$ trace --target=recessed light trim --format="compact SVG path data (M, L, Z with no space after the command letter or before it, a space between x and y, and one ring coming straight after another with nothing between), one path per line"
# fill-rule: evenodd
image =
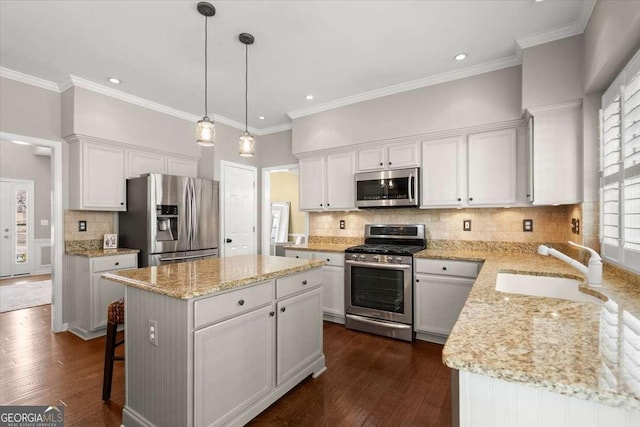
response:
M108 81L114 84L120 84L121 82L121 80L117 78L111 77L107 79L109 80Z
M460 53L456 55L455 54L454 59L457 61L461 61L467 58L468 55L465 53Z
M306 94L306 99L309 100L313 100L314 98L314 96L310 94L308 94L307 96Z
M259 120L264 120L265 118L265 116L259 116L259 118L258 116Z

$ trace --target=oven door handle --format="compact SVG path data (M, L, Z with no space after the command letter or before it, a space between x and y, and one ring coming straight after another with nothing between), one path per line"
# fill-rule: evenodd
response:
M406 329L412 326L405 324L400 324L396 322L392 322L381 320L376 319L376 320L371 319L361 316L351 314L347 314L346 316L360 322L370 324L376 326L383 326L388 328L401 329Z
M412 265L404 264L390 264L366 262L347 260L345 262L348 266L365 267L377 268L395 270L408 270L412 269Z

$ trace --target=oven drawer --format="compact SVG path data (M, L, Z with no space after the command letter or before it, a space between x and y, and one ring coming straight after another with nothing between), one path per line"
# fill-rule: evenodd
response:
M326 262L330 266L344 267L344 261L345 257L344 253L322 252L314 252L314 260L321 260Z
M436 274L439 275L452 276L469 277L473 278L477 277L481 263L470 261L462 261L438 259L415 259L415 267L416 273Z
M321 284L322 284L322 269L315 269L278 279L276 280L276 297L279 299L286 296L310 289Z

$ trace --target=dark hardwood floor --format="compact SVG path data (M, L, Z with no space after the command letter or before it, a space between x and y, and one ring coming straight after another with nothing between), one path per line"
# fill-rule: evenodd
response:
M307 379L253 420L250 426L420 426L449 427L451 422L450 370L441 363L442 346L418 341L412 344L347 330L342 325L324 323L324 347L328 371L316 379ZM104 349L104 338L85 341L68 332L56 334L51 333L49 305L0 314L0 405L19 405L38 404L65 405L65 426L120 426L124 397L124 372L122 363L116 363L111 401L107 404L101 402L101 392Z

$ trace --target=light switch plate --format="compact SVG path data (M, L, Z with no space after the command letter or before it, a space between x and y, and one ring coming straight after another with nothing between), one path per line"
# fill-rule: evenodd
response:
M471 231L471 220L463 220L463 231Z
M533 219L524 219L523 222L523 231L526 232L532 232L533 230Z

